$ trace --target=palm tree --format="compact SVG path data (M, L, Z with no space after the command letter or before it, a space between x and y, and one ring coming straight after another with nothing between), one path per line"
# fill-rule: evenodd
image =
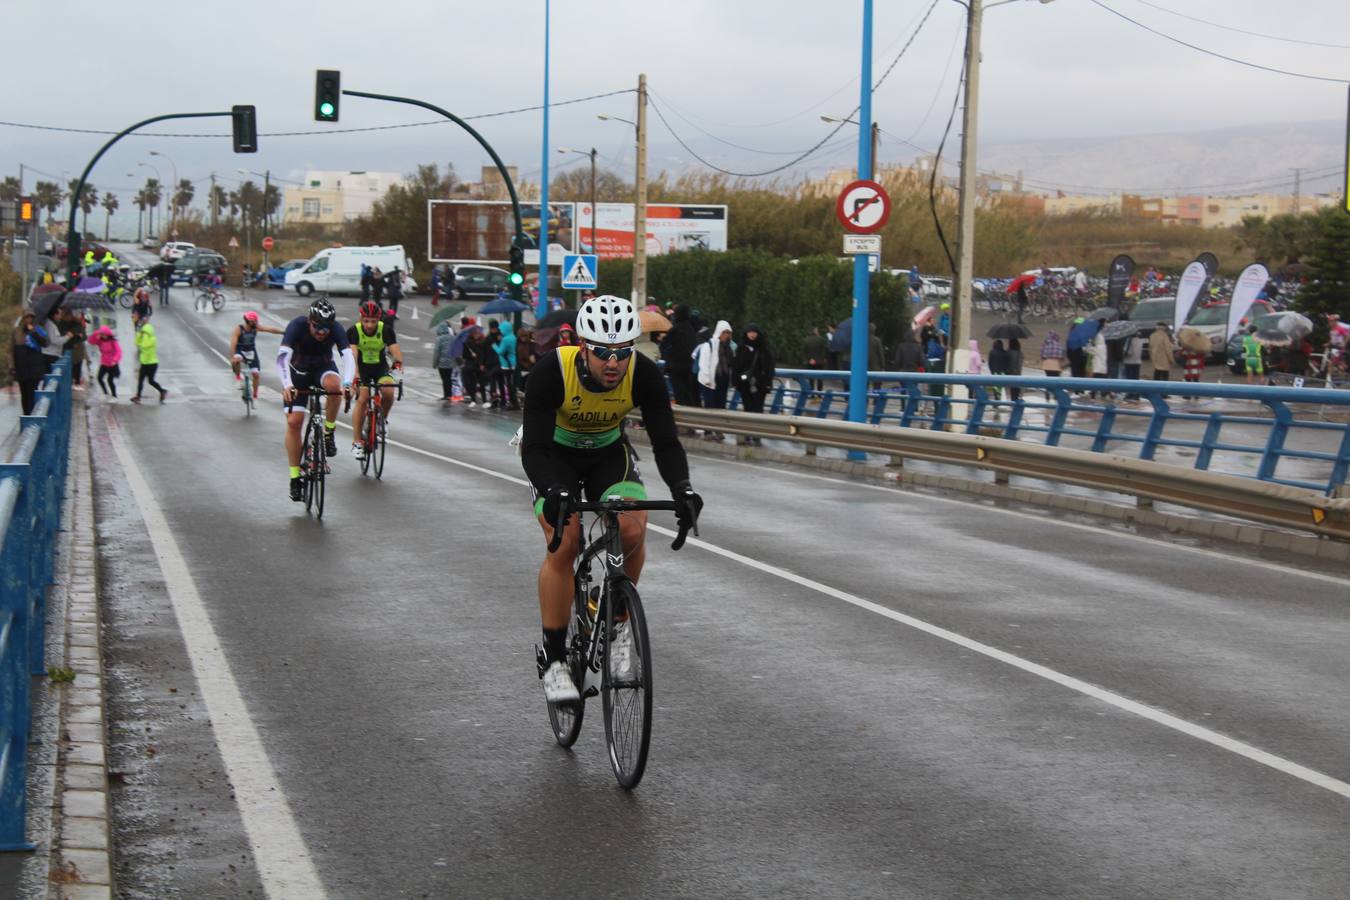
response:
M22 189L19 180L13 176L5 176L0 183L0 201L13 202L17 200L21 194Z
M87 232L88 224L87 220L89 214L98 203L98 192L94 185L86 182L78 200L78 207L84 214L84 226L81 230L81 234ZM70 179L68 196L73 195L79 185L79 179Z
M104 193L101 203L107 214L105 218L105 244L109 239L109 235L111 215L119 206L119 202L117 197L111 190Z
M137 241L139 245L142 238L143 232L144 213L147 206L145 190L141 189L135 195L133 201L134 205L138 208L138 224Z
M229 206L228 192L221 185L215 185L212 189L209 203L212 213L212 226L216 225L220 212L224 209Z
M154 212L162 200L162 186L156 178L148 178L144 187L145 199L150 211L150 220L147 228L147 232L154 233Z
M48 213L48 219L54 216L62 201L62 192L58 184L53 182L37 181L34 191L35 202Z
M177 218L178 214L178 210L183 210L191 204L195 194L195 188L192 182L188 179L182 179L179 183L176 191L171 201L173 206L174 212L173 218Z

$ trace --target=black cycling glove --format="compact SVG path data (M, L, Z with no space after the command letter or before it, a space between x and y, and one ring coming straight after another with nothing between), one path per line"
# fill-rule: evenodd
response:
M565 514L573 501L568 486L555 484L549 487L544 496L542 513L546 522L555 527L560 524L560 515Z
M672 487L672 499L681 505L676 511L676 519L681 529L692 529L696 526L697 518L704 504L700 495L694 491L689 481L682 481Z

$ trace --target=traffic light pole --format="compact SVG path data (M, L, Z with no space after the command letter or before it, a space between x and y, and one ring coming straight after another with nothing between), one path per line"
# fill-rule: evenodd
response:
M76 228L76 217L82 192L88 177L95 165L108 149L125 136L148 124L172 119L218 117L234 117L234 111L168 114L153 117L134 124L115 135L97 152L84 169L72 194L67 237L67 272L69 281L74 288L74 273L80 266L82 236Z
M344 89L340 93L346 95L413 105L436 113L454 122L470 134L490 156L497 167L508 190L512 206L516 233L513 243L514 247L522 247L525 239L519 200L516 188L506 167L495 150L475 129L462 119L444 109L427 102L415 99ZM521 301L522 285L511 284L512 298ZM541 207L541 231L546 229L546 215ZM543 236L546 241L546 232Z

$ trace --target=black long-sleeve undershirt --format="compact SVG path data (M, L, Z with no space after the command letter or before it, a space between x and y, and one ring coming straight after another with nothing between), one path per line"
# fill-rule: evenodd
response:
M557 411L564 403L564 381L556 349L542 357L531 370L527 380L523 409L522 460L526 474L538 492L544 494L551 485L567 482L557 466L563 453L603 452L569 449L556 444L553 438ZM634 354L633 397L635 407L640 409L659 473L668 487L689 480L687 457L679 439L664 378L657 364L642 354ZM583 365L579 353L576 364Z

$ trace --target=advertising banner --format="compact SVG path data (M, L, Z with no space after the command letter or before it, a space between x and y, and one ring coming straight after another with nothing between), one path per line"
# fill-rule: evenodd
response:
M428 260L434 262L508 264L510 249L515 230L512 207L510 201L471 201L429 200L428 205ZM548 241L550 262L557 267L563 254L575 252L574 204L569 202L549 203ZM536 203L521 203L522 227L526 236L525 263L537 266L540 229L540 205Z
M1217 271L1219 264L1219 260L1215 254L1207 251L1202 253L1197 256L1196 261L1200 262L1205 268L1209 278L1213 278Z
M1205 266L1201 261L1197 260L1187 264L1180 278L1175 303L1173 330L1174 335L1184 325L1194 304L1209 276Z
M1269 281L1269 272L1263 264L1253 263L1245 268L1240 274L1233 290L1229 308L1227 325L1225 333L1225 340L1232 338L1258 295Z
M1107 305L1112 308L1120 308L1135 268L1135 262L1129 255L1120 254L1112 260L1108 277L1108 298Z
M727 205L712 205L649 204L647 208L646 235L648 256L695 249L722 251L727 249ZM632 258L634 250L634 229L635 207L630 203L598 203L593 217L591 203L577 203L577 241L582 253L595 253L602 259ZM594 221L594 247L592 247L592 217Z

